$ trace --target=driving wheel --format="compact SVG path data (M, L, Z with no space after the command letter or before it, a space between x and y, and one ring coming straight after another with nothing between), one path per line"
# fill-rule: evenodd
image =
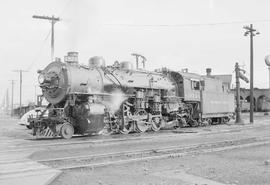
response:
M123 115L122 121L124 122L123 126L120 130L119 129L120 133L125 134L127 134L131 132L132 130L133 132L133 123L128 120L131 115L130 108L129 106L124 103L122 107Z
M144 110L140 110L136 111L134 115L137 116L138 116L138 120L136 122L136 130L141 133L145 132L149 129L149 125L147 119L145 119L146 116L147 116L147 112ZM140 119L140 116L144 117L145 118L144 119Z
M73 136L74 132L74 130L73 126L69 123L64 123L61 127L60 134L62 138L69 139Z
M151 129L156 132L157 131L159 131L162 126L162 119L160 117L156 117L152 119L152 122Z

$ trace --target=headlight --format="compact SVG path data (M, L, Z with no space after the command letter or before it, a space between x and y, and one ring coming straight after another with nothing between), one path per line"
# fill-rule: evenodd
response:
M42 74L40 74L38 78L38 82L41 84L44 83L45 79L45 76Z

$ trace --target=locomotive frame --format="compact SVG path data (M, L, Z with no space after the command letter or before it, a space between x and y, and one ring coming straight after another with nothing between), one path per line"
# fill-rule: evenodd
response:
M78 64L78 53L74 52L69 52L65 58L65 62L57 61L48 65L44 70L40 71L39 81L44 96L50 103L47 108L49 115L48 117L40 116L31 120L31 125L33 128L33 135L40 137L56 137L60 136L67 139L71 138L75 134L102 134L121 133L126 134L132 132L145 132L148 130L157 131L163 128L169 128L206 125L215 122L227 122L232 116L234 112L234 98L233 94L229 92L229 88L219 79L212 76L203 76L196 74L185 72L179 72L163 68L154 72L139 68L139 59L142 58L142 62L144 67L146 59L136 54L137 69L133 69L131 62L116 62L111 66L105 66L104 60L100 57L94 57L90 59L88 66Z

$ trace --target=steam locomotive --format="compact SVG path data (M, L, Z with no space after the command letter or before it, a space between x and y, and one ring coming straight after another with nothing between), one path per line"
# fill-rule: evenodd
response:
M38 79L43 95L49 103L47 108L48 116L44 115L45 110L39 117L31 119L31 125L33 128L33 135L40 137L55 137L70 138L75 134L85 135L86 134L102 134L121 133L126 134L132 132L145 132L149 130L157 131L163 128L170 128L190 126L196 126L228 121L233 114L234 110L234 96L229 90L229 85L220 79L210 75L204 76L192 73L175 71L164 68L153 71L149 71L145 70L146 57L138 54L132 54L136 59L136 68L134 69L132 63L128 62L116 62L110 66L105 66L105 60L101 57L93 57L89 59L89 65L83 65L78 63L78 52L69 52L65 57L63 62L59 59L51 63L43 70L38 71L39 75Z

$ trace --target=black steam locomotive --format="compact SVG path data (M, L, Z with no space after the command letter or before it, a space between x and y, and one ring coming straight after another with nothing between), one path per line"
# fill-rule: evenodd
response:
M146 58L137 54L133 54L136 59L136 69L134 69L132 63L128 62L116 62L110 66L105 66L105 60L101 57L94 57L89 60L89 65L83 65L78 63L78 52L69 52L62 63L58 58L55 62L50 63L44 70L38 71L39 75L38 80L44 96L49 103L47 109L48 113L47 117L43 112L39 117L31 120L31 124L33 128L33 135L40 137L57 137L70 138L75 134L87 134L100 133L107 134L116 132L126 134L130 132L144 132L148 130L158 131L162 128L193 126L197 126L217 122L225 122L229 120L234 111L234 96L229 90L230 84L212 75L203 76L191 73L174 71L163 68L159 70L152 71L148 71L144 69Z

